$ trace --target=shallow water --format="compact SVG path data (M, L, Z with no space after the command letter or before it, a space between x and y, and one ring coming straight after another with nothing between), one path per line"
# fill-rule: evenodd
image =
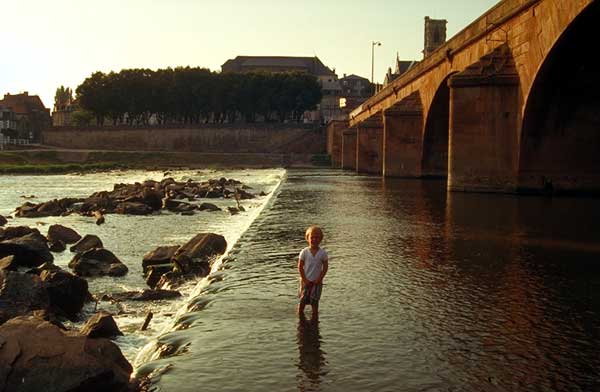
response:
M290 170L277 188L279 172L272 173L273 181L265 181L275 192L238 225L232 220L240 238L208 278L186 288L186 297L167 305L147 336L131 333L128 341L117 341L141 375L151 375L153 391L266 391L591 391L600 389L600 357L596 354L600 336L600 199L523 197L504 195L447 193L442 181L389 180L328 170ZM106 227L99 228L80 217L56 218L62 222L104 231L100 234L132 264L141 270L141 253L155 246L181 242L191 236L185 232L191 225L218 231L224 223L196 223L188 217L159 215L160 221L108 215ZM330 273L326 276L319 323L300 322L295 314L297 281L296 258L304 245L303 230L311 224L321 224L325 233L324 247L330 253ZM144 310L134 310L118 320L119 325L141 325ZM132 242L122 232L127 231L144 245L127 257ZM4 213L4 199L0 199L0 213ZM140 275L131 269L128 277Z
M548 391L587 391L600 389L600 358L597 354L600 320L600 200L594 199L520 197L503 195L446 193L443 181L390 180L326 171L291 171L269 203L223 261L222 268L191 296L185 309L177 317L171 330L149 345L138 355L138 373L152 376L154 391L263 391L504 391L525 390ZM319 323L303 323L295 316L297 277L295 261L304 244L303 230L311 224L321 224L326 235L322 245L330 254L330 270L325 282Z
M17 218L9 220L9 226L24 225L37 228L45 235L50 225L57 223L72 228L82 235L94 234L100 237L105 247L114 253L130 270L125 277L113 278L107 277L87 278L90 292L98 298L104 293L109 293L147 289L142 270L142 259L145 254L159 246L182 245L199 232L212 232L224 235L230 248L258 214L270 196L240 201L247 211L232 216L225 209L229 206L237 206L234 199L199 199L197 203L207 201L215 204L225 210L216 212L197 212L192 216L183 216L166 211L146 216L128 216L116 214L106 215L106 224L97 226L93 218L75 214L65 217ZM141 182L147 179L162 180L165 173L154 171L115 171L111 172L77 175L29 176L0 176L0 214L6 216L12 213L16 207L28 200L35 203L63 197L85 197L97 191L112 190L114 183L126 183ZM116 340L126 357L132 362L140 349L151 339L171 323L172 316L180 309L186 298L195 288L196 282L192 281L177 289L184 295L181 299L147 302L124 301L118 304L107 302L89 303L84 309L84 319L98 309L106 310L114 314L116 322L124 335ZM250 170L171 171L167 176L182 182L190 178L197 181L223 177L236 179L253 188L249 191L257 195L262 191L269 193L275 189L285 175L284 169ZM55 263L65 269L74 255L68 251L54 254ZM148 311L152 311L154 316L147 331L141 332L140 328ZM67 323L70 327L79 328L83 323ZM32 199L21 197L34 195Z

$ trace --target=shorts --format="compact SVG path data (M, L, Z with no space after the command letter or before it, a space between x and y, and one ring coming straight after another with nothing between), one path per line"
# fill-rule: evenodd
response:
M309 283L305 286L300 285L299 291L299 295L300 303L306 305L318 305L321 296L322 290L322 284Z

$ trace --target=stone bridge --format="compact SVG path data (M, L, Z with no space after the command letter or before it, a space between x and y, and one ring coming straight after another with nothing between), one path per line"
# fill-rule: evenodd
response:
M595 60L600 19L600 0L503 0L460 32L413 68L394 81L351 113L347 127L328 138L333 146L333 162L344 168L391 177L447 177L447 186L450 191L585 193L600 191L600 67Z

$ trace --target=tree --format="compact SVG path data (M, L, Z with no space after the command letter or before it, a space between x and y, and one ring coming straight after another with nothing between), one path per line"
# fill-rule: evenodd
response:
M62 85L56 89L54 100L54 111L60 110L73 102L73 91L68 87L66 88Z

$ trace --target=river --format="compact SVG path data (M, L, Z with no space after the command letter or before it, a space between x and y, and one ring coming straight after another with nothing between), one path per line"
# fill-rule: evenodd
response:
M523 391L588 391L600 389L600 357L597 352L600 335L600 200L591 198L554 198L489 194L447 193L443 180L387 180L329 169L258 172L253 181L273 193L256 202L255 214L234 225L237 235L230 235L231 248L208 277L188 288L183 299L167 307L149 334L117 341L140 374L150 376L154 391ZM322 246L329 252L330 268L325 281L318 322L303 321L296 316L297 255L305 245L303 232L311 223L322 226L325 236ZM145 223L144 217L109 217L119 232L136 230L150 238L143 248L180 242L192 232L182 232L187 217L172 215L158 217L170 220L161 235L152 234L156 228ZM110 249L130 263L139 266L142 254L125 256L126 243ZM116 320L131 326L141 324L143 311ZM224 231L224 223L214 223L210 230ZM64 187L60 196L71 196Z

